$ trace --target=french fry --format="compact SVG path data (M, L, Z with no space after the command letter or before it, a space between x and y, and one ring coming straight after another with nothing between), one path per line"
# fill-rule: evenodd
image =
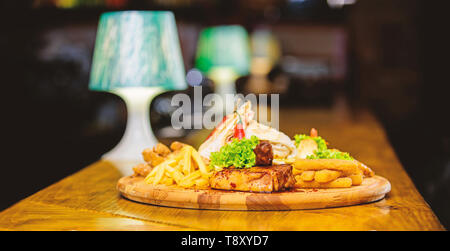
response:
M163 177L165 170L164 165L168 165L164 163L163 165L159 165L155 177L153 177L152 184L155 185L159 183Z
M179 150L176 152L174 152L172 156L169 155L171 159L173 159L178 165L180 161L184 159L184 155L181 153L185 153L183 151Z
M176 168L179 168L179 166L173 167L167 166L166 169L166 175L170 177L178 184L182 180L183 176L183 174Z
M188 181L184 181L180 182L179 186L186 188L187 188L191 187L195 185L195 181L191 180L186 180Z
M162 184L169 185L173 185L174 181L172 178L165 176L167 177L164 177L161 181Z
M192 156L195 161L197 164L201 173L206 176L210 176L210 171L209 173L205 165L199 154L195 149L192 149Z
M195 185L200 188L207 188L209 185L209 180L205 178L200 178L195 181Z
M184 187L190 187L194 185L195 185L195 180L201 177L201 173L198 171L196 171L184 177L183 178L180 183L181 186Z
M193 172L188 175L184 177L183 176L182 182L183 182L196 179L196 178L200 178L201 176L201 175L200 171L196 170L198 171Z
M173 175L173 178L177 184L180 184L182 179L183 179L183 175L182 174L179 170L175 170L172 175Z
M158 167L154 167L150 173L146 176L145 180L146 180L151 177L154 177L155 176L157 171L158 171Z
M190 174L191 172L191 163L192 165L191 158L191 152L192 152L190 148L188 147L183 147L182 151L184 151L184 157L182 162L183 166L183 174L186 175Z
M324 169L326 170L320 170L315 172L314 179L316 181L320 183L327 183L332 181L336 179L340 176L341 176L341 172L337 171L329 170Z
M179 186L187 188L191 187L204 188L208 187L211 174L208 170L204 162L196 150L191 146L178 142L174 142L170 148L174 151L172 152L164 144L159 144L152 149L148 149L144 150L143 155L145 160L151 163L157 163L146 176L144 180L147 184L158 184L171 185L176 184ZM143 165L150 165L148 162ZM160 157L164 155L164 159Z

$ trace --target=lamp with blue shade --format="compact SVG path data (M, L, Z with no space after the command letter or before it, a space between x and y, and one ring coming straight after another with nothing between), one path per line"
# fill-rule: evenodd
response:
M141 161L141 153L143 149L156 145L157 141L152 131L149 116L149 109L151 101L156 95L168 90L181 90L187 87L185 80L185 72L181 54L177 30L173 13L168 11L121 11L105 13L101 15L97 33L89 86L90 90L111 92L119 96L125 101L128 113L126 130L123 137L117 146L101 158L114 162L125 175L132 171L129 165Z

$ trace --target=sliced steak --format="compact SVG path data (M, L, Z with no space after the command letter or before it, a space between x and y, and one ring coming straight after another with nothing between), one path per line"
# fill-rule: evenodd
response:
M293 187L295 183L295 179L292 173L292 165L275 165L273 166L259 166L243 169L227 168L214 174L210 181L211 187L215 189L240 191L261 192L269 192L281 191Z

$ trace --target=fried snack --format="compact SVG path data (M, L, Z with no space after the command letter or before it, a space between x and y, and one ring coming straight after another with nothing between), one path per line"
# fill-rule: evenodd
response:
M206 167L196 150L191 146L177 142L176 145L174 141L170 148L175 151L168 154L162 162L153 168L151 172L146 176L144 180L146 183L155 185L159 184L180 186L186 188L192 187L199 188L205 188L209 186L209 178L212 174Z
M347 188L352 186L352 179L348 177L341 177L329 182L325 183L321 183L314 180L312 181L304 181L299 178L296 177L296 181L297 181L294 187L299 188Z
M175 141L171 143L170 148L173 151L177 151L182 149L180 148L182 148L188 144L186 144L176 141Z
M134 175L132 176L144 176L144 177L149 174L152 169L152 167L147 163L143 163L139 164L134 167L133 166Z
M374 174L373 170L372 170L368 167L362 163L358 161L356 161L358 164L359 169L363 171L363 173L366 177L370 177L374 176Z
M315 172L314 179L316 181L320 183L327 183L337 179L337 178L341 176L341 172L332 170L328 170L324 169L326 170L320 170Z
M362 183L363 179L363 174L352 174L354 175L350 175L349 178L351 178L352 182L352 185L360 185Z
M133 169L134 173L134 176L147 176L152 169L154 167L160 164L170 155L176 154L185 144L176 141L172 143L170 148L165 145L159 142L155 147L151 148L144 149L142 153L143 158L146 163L136 165Z
M369 177L370 177L374 176L374 172L368 167L362 163L356 160L352 160L358 165L358 168L363 172L364 176ZM330 151L341 152L340 150L336 149L330 149Z
M306 171L333 170L342 172L344 176L348 176L354 174L361 173L358 162L351 160L329 159L296 159L293 165L294 168L299 170Z
M303 171L298 169L293 168L292 171L293 175L298 175L302 174Z
M158 165L164 161L164 157L163 157L156 153L153 149L147 148L142 153L145 162L147 162L151 167Z
M362 184L364 177L371 177L375 174L372 170L360 162L355 160L325 159L296 159L293 166L293 173L297 182L295 187L304 188L342 188L360 185Z
M304 181L310 181L314 180L316 171L304 171L300 174L300 178Z
M158 143L153 149L154 152L163 157L167 157L166 156L171 153L171 150L165 145L161 143Z

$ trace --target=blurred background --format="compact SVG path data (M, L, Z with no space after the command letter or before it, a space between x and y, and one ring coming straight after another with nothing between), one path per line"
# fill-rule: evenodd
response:
M0 186L0 210L96 161L103 154L115 146L122 136L126 123L126 108L122 100L113 94L88 91L88 85L97 27L100 14L106 11L123 10L172 10L176 18L188 85L202 85L204 94L212 92L212 81L194 69L198 37L203 28L214 25L241 24L251 36L253 49L258 48L254 43L268 38L274 50L272 64L258 65L259 61L253 61L249 74L238 79L236 85L238 93L280 93L280 107L369 108L382 123L400 160L419 190L446 228L450 228L450 138L448 77L449 71L448 7L445 1L405 0L255 0L249 1L223 0L10 0L1 2L0 29L0 55L2 91L2 129L5 161ZM155 99L151 106L151 122L158 139L186 137L191 132L171 129L170 117L174 108L170 106L170 98L177 92L166 92ZM185 93L192 94L191 86Z

